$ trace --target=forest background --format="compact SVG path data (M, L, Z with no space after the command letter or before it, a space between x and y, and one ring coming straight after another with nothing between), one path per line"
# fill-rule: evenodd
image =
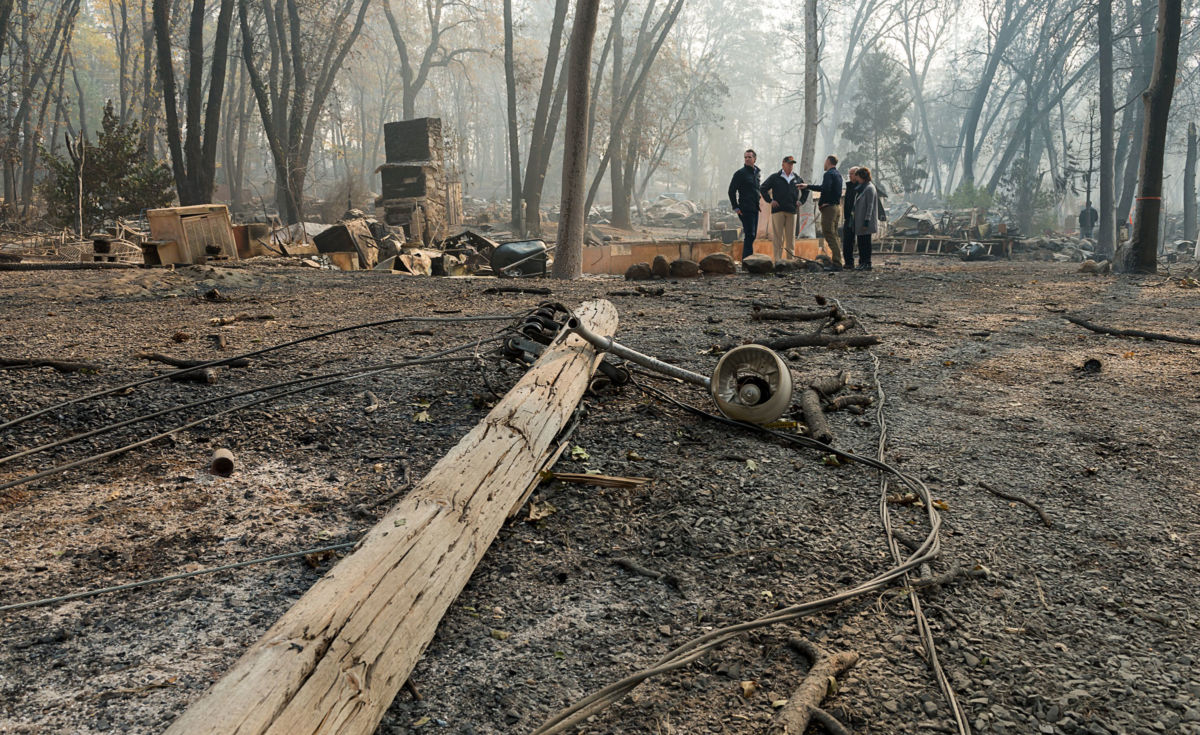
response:
M1159 3L1142 0L865 0L735 7L718 0L613 0L602 3L591 61L593 86L589 92L588 204L611 206L614 226L631 227L643 201L668 193L717 207L744 148L756 148L768 173L785 154L800 157L800 175L814 179L826 152L872 168L891 199L930 207L986 205L1031 232L1067 226L1085 199L1098 200L1102 143L1111 135L1114 221L1127 222L1134 208L1147 107L1141 99L1153 79ZM383 157L383 123L420 116L442 117L450 146L447 163L470 197L508 202L516 229L540 235L544 209L559 199L568 49L575 10L561 0L0 0L0 125L5 219L28 222L46 216L49 172L68 161L68 146L121 133L135 156L167 165L180 203L219 201L246 215L268 208L288 221L336 217L349 205L370 207ZM1185 2L1167 134L1162 207L1187 220L1184 236L1195 238L1195 120L1200 91L1195 2ZM1111 81L1108 121L1101 91Z

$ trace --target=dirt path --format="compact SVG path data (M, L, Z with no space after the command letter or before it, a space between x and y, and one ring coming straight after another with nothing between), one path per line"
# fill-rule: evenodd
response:
M750 321L754 302L807 308L816 292L838 299L884 342L871 351L801 349L790 363L798 380L848 371L853 391L885 390L886 459L922 479L944 505L943 554L931 572L982 566L988 575L920 593L942 663L975 732L995 733L1200 733L1200 501L1196 454L1200 441L1200 347L1099 336L1063 320L1066 312L1109 326L1200 337L1200 292L1159 277L1135 279L1077 274L1074 265L884 257L875 272L666 282L663 296L614 296L623 343L701 373L714 368L713 345L765 337L789 327ZM697 419L627 387L585 400L588 412L558 470L654 478L636 491L546 482L533 499L549 516L506 526L412 675L422 700L401 692L379 732L528 733L560 708L649 664L690 637L855 585L891 566L880 523L878 473ZM345 382L233 413L119 457L0 492L0 605L355 540L410 478L418 478L475 423L518 376L518 368L487 358ZM237 268L146 272L0 273L0 356L86 360L103 366L98 374L0 370L0 423L62 400L159 372L139 351L214 359L360 322L428 312L519 313L547 297L570 305L630 288L622 281L547 282L553 297L481 293L495 281L324 272L259 263ZM159 732L202 692L336 560L332 552L0 615L0 732ZM753 632L680 671L649 682L577 730L589 733L767 733L774 706L799 684L808 665L785 645L796 634L831 652L856 650L862 658L825 706L855 733L955 732L950 711L923 657L907 594L897 588L794 623ZM495 334L502 324L445 322L349 332L262 356L246 368L222 368L216 385L165 382L75 405L0 431L3 455L167 406L297 377L387 362ZM176 414L0 465L0 484L179 425ZM880 426L874 409L829 414L838 447L867 456L877 452ZM918 507L893 505L892 522L914 538L927 533ZM230 479L208 474L207 459L221 445L234 450L239 467ZM685 581L676 586L626 571L622 558ZM712 410L699 389L660 383L672 396ZM1032 508L989 492L983 485L1038 505L1054 525L1047 527ZM189 421L229 405L220 403L187 411ZM239 314L261 317L220 326L211 321Z

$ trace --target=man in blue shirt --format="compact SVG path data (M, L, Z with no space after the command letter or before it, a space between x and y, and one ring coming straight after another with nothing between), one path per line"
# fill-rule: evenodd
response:
M837 168L838 158L834 155L829 155L824 161L824 175L821 184L810 184L806 187L811 191L819 191L818 205L822 233L825 241L831 252L834 270L843 270L843 255L837 231L840 219L843 190L843 178Z

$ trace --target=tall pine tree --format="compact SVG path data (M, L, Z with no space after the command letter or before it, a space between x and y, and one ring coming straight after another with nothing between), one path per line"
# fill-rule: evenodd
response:
M893 58L884 51L870 51L863 56L852 120L841 124L843 137L855 147L843 157L849 164L870 166L877 179L887 183L889 188L903 192L917 190L929 173L923 168L925 161L916 155L913 136L908 127L905 118L911 104L902 70Z

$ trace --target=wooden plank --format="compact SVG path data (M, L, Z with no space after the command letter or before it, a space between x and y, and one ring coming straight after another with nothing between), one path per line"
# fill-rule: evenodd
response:
M429 474L363 538L356 550L322 578L238 660L231 670L174 722L167 733L220 733L296 735L323 733L372 734L431 639L442 616L465 585L515 503L558 447L557 435L568 422L600 357L583 339L572 334L545 351L535 365L469 434L430 470ZM585 303L576 313L596 333L611 337L617 326L616 310L607 300Z

